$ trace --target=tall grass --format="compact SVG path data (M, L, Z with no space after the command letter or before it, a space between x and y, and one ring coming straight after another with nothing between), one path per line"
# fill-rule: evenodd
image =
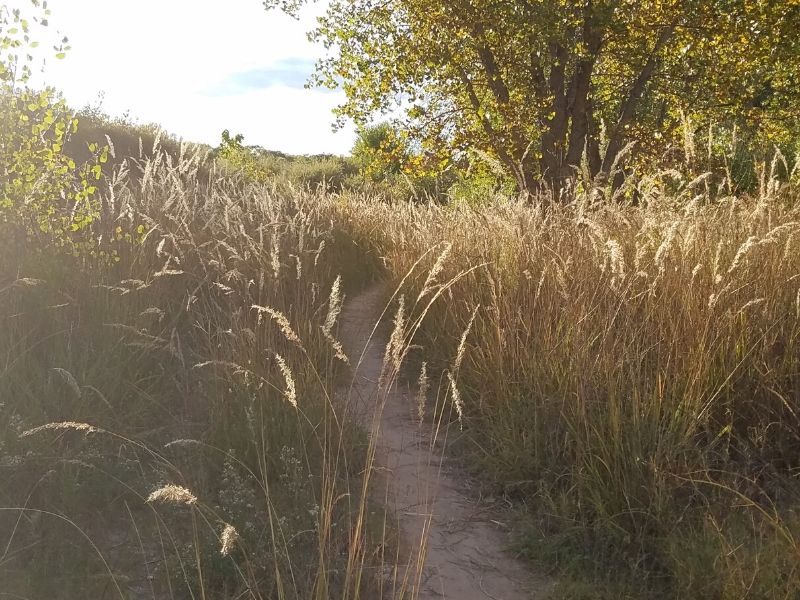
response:
M389 276L398 282L418 258L431 248L447 249L441 267L444 281L474 269L446 289L446 302L433 306L415 341L428 352L428 368L448 369L471 319L473 329L450 400L463 408L465 431L459 446L495 487L525 511L517 534L519 546L532 557L551 560L616 590L611 595L723 598L791 598L800 594L796 475L800 464L800 200L796 187L780 185L766 174L757 197L711 199L701 177L665 192L664 179L653 177L641 185L642 205L591 204L588 195L567 206L534 206L501 199L481 207L386 204L355 199L333 205L334 219L384 259ZM415 298L427 284L423 275L405 280L405 294ZM432 266L437 252L425 259Z
M103 198L95 252L72 257L7 230L0 239L0 573L6 593L39 597L316 598L416 597L424 543L407 557L398 554L389 518L371 493L375 444L354 421L354 406L334 393L359 357L345 354L336 333L343 293L378 275L391 279L402 299L385 356L376 416L411 352L419 357L417 411L420 418L452 418L461 433L453 443L494 490L520 509L515 541L523 552L589 581L589 597L793 598L800 593L796 474L800 465L800 201L795 183L782 186L766 171L755 197L718 197L704 177L683 181L673 173L640 181L638 206L594 202L591 190L566 206L523 204L501 197L474 206L395 203L356 192L311 191L275 180L258 185L217 171L202 153L183 147L172 154L156 151L116 167ZM427 407L426 387L439 380L436 404ZM564 595L586 593L576 582Z
M4 229L5 246L0 257L0 457L0 578L3 592L27 597L290 598L368 598L380 567L361 559L364 576L354 579L347 567L353 556L368 556L376 527L358 520L368 513L361 485L367 453L365 436L344 419L331 398L344 367L334 342L337 299L328 297L341 274L351 286L360 282L349 258L352 251L317 213L318 199L313 194L277 195L272 187L251 185L215 174L202 155L183 147L178 157L158 151L118 169L103 201L103 217L92 225L101 242L97 252L76 257L34 243L11 245L21 238Z

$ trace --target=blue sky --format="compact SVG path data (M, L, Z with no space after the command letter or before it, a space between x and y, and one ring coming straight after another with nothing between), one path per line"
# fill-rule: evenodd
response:
M64 60L49 59L41 80L60 89L73 107L97 103L102 92L102 109L117 116L127 112L142 122L155 122L187 140L216 144L223 129L245 135L245 143L296 154L325 152L348 153L355 137L351 126L334 134L332 109L344 99L339 90L305 89L304 85L325 49L308 41L306 35L325 6L324 1L306 10L298 20L264 9L260 0L50 0L50 37L58 32L69 37L72 48ZM28 0L0 0L0 4L22 8L28 13Z
M205 92L213 96L229 96L244 94L273 86L280 85L296 89L302 89L315 69L315 61L310 59L297 57L288 57L268 66L257 67L240 72L232 73L223 80L216 82Z

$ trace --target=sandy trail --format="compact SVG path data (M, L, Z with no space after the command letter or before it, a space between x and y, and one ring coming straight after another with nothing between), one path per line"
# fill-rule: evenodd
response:
M363 352L363 357L355 375L352 398L373 409L360 412L371 415L378 400L385 398L385 405L378 423L371 428L377 432L375 468L386 473L390 513L398 524L403 541L413 555L419 554L420 538L426 538L426 553L406 571L410 586L403 595L396 591L396 597L430 600L509 600L546 598L551 587L547 582L534 578L527 567L506 551L507 538L493 518L493 507L481 505L470 497L468 479L442 459L442 444L431 442L433 433L430 427L419 425L415 418L415 390L404 391L395 386L385 395L379 394L378 386L387 338L380 328L368 343L371 332L383 309L384 285L374 285L346 302L342 312L339 333L344 346L354 365ZM371 416L364 419L369 427Z

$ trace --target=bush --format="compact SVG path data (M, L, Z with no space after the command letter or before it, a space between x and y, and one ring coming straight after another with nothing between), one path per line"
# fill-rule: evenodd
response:
M90 149L91 159L78 167L63 147L77 130L78 121L53 89L37 91L25 87L30 78L31 66L27 53L37 43L31 40L31 23L16 10L11 12L4 6L0 6L0 225L4 230L3 239L10 243L9 251L22 241L21 237L40 242L43 247L56 246L74 254L98 252L96 240L84 234L86 229L97 218L100 209L96 194L103 164L108 158L107 149L94 144ZM47 23L43 15L34 19L35 24Z

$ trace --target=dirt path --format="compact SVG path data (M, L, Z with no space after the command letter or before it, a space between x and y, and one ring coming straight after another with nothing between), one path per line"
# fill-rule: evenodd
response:
M362 414L369 427L375 405L385 400L384 408L372 428L377 437L376 468L387 473L389 508L397 522L405 545L410 549L412 566L406 570L407 588L403 594L396 591L394 596L424 600L498 600L545 599L551 585L533 577L526 566L506 551L507 540L493 516L492 506L483 506L470 498L469 480L442 460L442 444L433 438L431 428L419 425L414 418L416 390L402 390L395 386L388 392L380 393L378 386L387 339L380 328L370 341L371 332L383 309L384 286L375 285L346 302L341 317L340 336L353 364L363 354L353 385L353 397L362 403Z

